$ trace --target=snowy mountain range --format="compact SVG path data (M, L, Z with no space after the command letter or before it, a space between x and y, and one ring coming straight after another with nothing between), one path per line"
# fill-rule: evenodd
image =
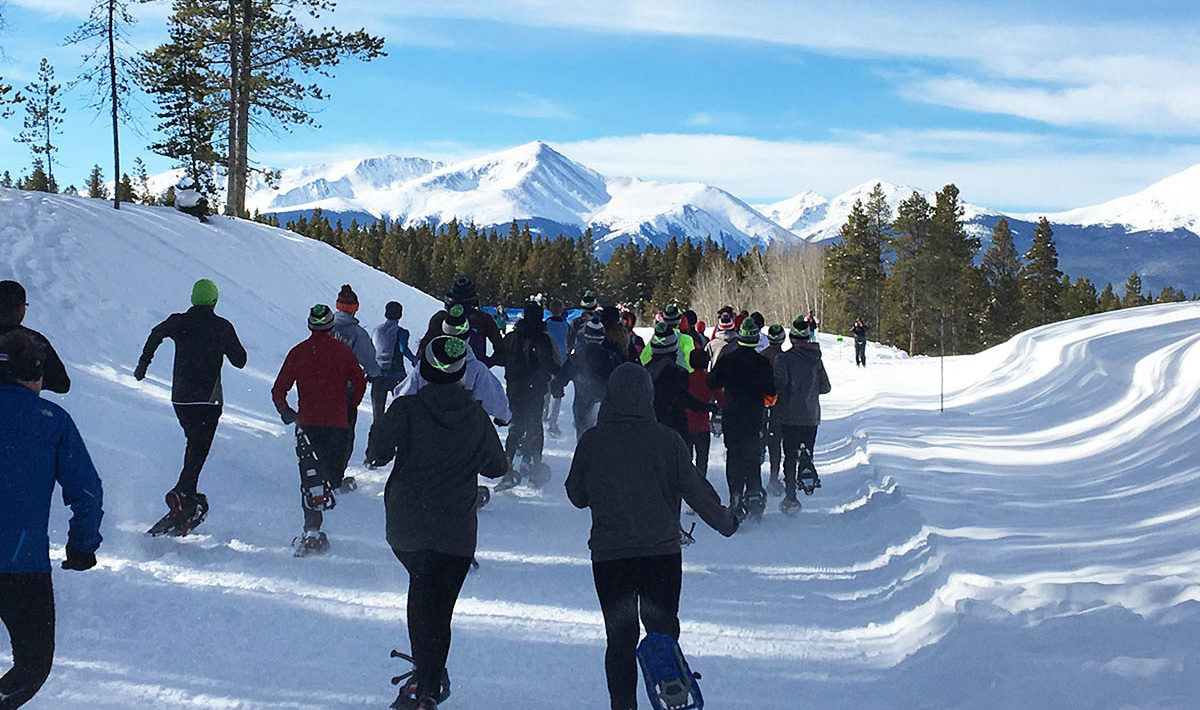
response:
M855 200L865 201L876 184L881 184L892 209L916 191L934 202L934 191L871 179L830 199L808 190L776 203L750 205L725 190L701 182L665 183L626 177L608 177L574 161L543 142L536 141L473 159L449 164L423 158L386 156L282 170L277 186L253 180L247 195L247 208L288 220L320 209L331 219L367 221L383 217L409 225L430 222L440 224L454 219L504 231L514 218L542 234L576 236L591 228L602 261L623 243L664 245L670 238L714 239L736 254L758 247L835 240ZM1136 269L1151 290L1170 284L1192 293L1200 289L1200 166L1195 166L1135 194L1095 206L1046 215L1054 226L1062 270L1073 276L1087 276L1100 287L1109 282L1119 285ZM1027 249L1038 214L1009 214L964 202L966 227L987 245L993 224L1002 216L1009 218L1019 250ZM155 188L164 189L175 177L170 172L154 178Z

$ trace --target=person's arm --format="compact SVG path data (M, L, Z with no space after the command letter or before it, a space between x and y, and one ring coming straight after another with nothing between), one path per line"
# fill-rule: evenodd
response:
M762 362L759 366L761 384L764 396L772 397L776 396L778 392L771 363L764 357Z
M819 393L823 395L828 394L831 390L831 383L828 377L826 369L824 367L823 362L818 361Z
M473 311L482 317L472 319L472 325L478 329L492 345L493 353L484 361L489 367L506 365L504 337L493 319L484 312L477 310Z
M292 356L289 352L272 386L271 393L273 403L277 411L284 419L285 424L291 424L287 420L289 415L294 422L296 413L287 402L287 395L296 381Z
M164 339L168 337L174 337L176 318L172 315L152 329L148 337L134 372L134 377L139 381L143 379L157 349Z
M366 391L366 385L367 379L365 373L360 365L357 357L351 352L345 360L343 371L346 381L350 384L351 390L348 396L350 406L357 407L361 402Z
M67 544L69 550L93 557L101 542L100 526L103 515L103 494L101 481L79 432L73 421L67 416L63 434L56 448L55 477L62 489L63 503L72 509Z
M579 444L573 457L569 473L564 484L568 498L573 505L580 509L588 508L589 503L586 483L587 467L587 461L592 457L589 453L590 446L585 443L590 437L585 433Z
M571 354L575 351L576 343L576 330L574 326L574 321L569 321L566 333L566 342L567 354Z
M377 421L373 422L369 432L366 459L372 466L381 467L392 461L400 453L406 452L410 443L407 439L409 429L408 422L408 401L399 398L393 401L383 416Z
M710 388L716 390L723 389L724 382L725 360L719 359L712 365L710 370L705 379L706 385Z
M245 349L237 335L236 331L232 324L228 323L227 330L225 351L225 355L229 361L236 369L243 369L247 362L247 353Z
M483 455L479 470L479 474L487 478L496 479L505 475L508 471L508 462L498 435L487 415L481 408L477 417L479 427L483 430L485 439Z
M43 389L60 394L65 394L69 391L71 382L62 361L48 340L43 335L40 339L46 350L46 360L44 364L43 381Z
M476 369L470 385L473 397L479 401L488 415L503 422L511 421L512 415L506 392L499 379L485 366Z
M419 356L411 350L410 344L411 334L406 328L399 327L397 334L402 347L403 356L407 358L413 366L418 366L419 362Z
M567 383L571 381L576 367L576 356L572 355L567 357L564 361L557 374L555 374L551 382L551 392L555 398L562 398L565 394L565 388Z
M690 454L680 438L674 437L673 452L680 494L705 523L725 537L731 536L738 529L738 521L735 515L721 504L720 497L710 483L698 471L692 463Z
M560 367L555 356L555 346L550 336L546 333L542 333L541 342L537 349L537 355L540 367L548 371L552 376L558 372Z
M377 353L371 336L361 326L357 326L357 335L354 339L355 343L354 347L356 355L367 377L372 378L379 376L380 368L377 359Z

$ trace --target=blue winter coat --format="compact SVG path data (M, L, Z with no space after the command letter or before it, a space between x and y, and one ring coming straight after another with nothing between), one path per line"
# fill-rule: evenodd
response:
M102 539L99 531L102 515L102 485L82 439L71 417L58 405L43 399L24 385L9 385L0 387L0 459L0 574L46 573L50 571L48 526L51 498L56 481L62 487L63 502L73 510L66 541L73 549L94 554Z

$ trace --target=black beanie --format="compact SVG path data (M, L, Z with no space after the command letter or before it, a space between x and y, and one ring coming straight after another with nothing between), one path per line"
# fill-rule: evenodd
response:
M448 302L460 303L466 306L473 306L477 304L477 292L476 287L472 279L464 276L457 279L452 286L447 298Z
M401 303L394 301L389 301L385 307L385 318L389 320L397 320L402 318L403 308Z
M543 322L544 310L540 304L530 301L525 304L523 308L523 319L530 323L539 322Z
M424 350L419 367L420 375L426 382L434 384L448 384L461 380L465 373L467 346L462 339L452 336L442 335L431 340Z
M21 284L14 280L5 280L0 282L0 317L14 313L19 307L25 304L27 296L25 290Z

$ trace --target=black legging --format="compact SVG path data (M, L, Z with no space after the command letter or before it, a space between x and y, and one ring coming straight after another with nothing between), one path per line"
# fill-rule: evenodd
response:
M707 477L708 466L711 444L711 433L708 431L697 433L690 433L686 440L693 456L695 466L703 477Z
M678 614L682 574L682 558L680 553L620 559L609 561L593 561L593 577L605 624L607 643L605 655L605 669L612 710L633 710L637 708L637 672L636 649L640 636L639 617L647 633L657 632L664 633L677 640L680 633Z
M783 464L786 495L790 497L795 497L797 482L797 472L800 461L799 449L802 444L807 447L810 458L815 454L815 442L818 425L783 425L782 430L782 440L784 460Z
M221 405L203 404L175 404L174 408L179 422L185 434L186 442L183 467L174 490L193 497L197 492L200 473L210 451L222 410Z
M531 383L509 380L508 385L508 394L512 417L506 444L506 455L511 466L518 452L526 463L537 463L541 462L544 445L544 436L543 423L541 415L546 389L544 385L540 387Z
M410 575L407 603L407 617L410 642L416 668L414 676L418 697L429 696L436 699L439 695L451 641L451 621L455 605L472 559L429 550L415 551L392 551Z
M763 492L761 472L761 458L762 452L761 437L754 437L746 441L725 442L727 446L726 465L727 480L729 488L731 505L751 492Z
M373 417L372 424L380 421L385 413L389 395L403 380L391 377L381 376L372 379L370 396L372 405Z
M55 614L51 575L47 573L30 574L0 574L0 619L7 628L11 640L13 666L0 680L0 710L15 710L34 696L46 681L51 670L54 652Z
M344 455L352 430L338 427L302 426L303 430L308 436L317 456L318 470L323 476L329 488L334 489L339 488L344 477L346 461ZM302 494L302 505L304 516L304 531L320 530L323 520L323 513L318 510L311 510L303 506L303 491ZM303 462L300 466L301 477L303 473Z

